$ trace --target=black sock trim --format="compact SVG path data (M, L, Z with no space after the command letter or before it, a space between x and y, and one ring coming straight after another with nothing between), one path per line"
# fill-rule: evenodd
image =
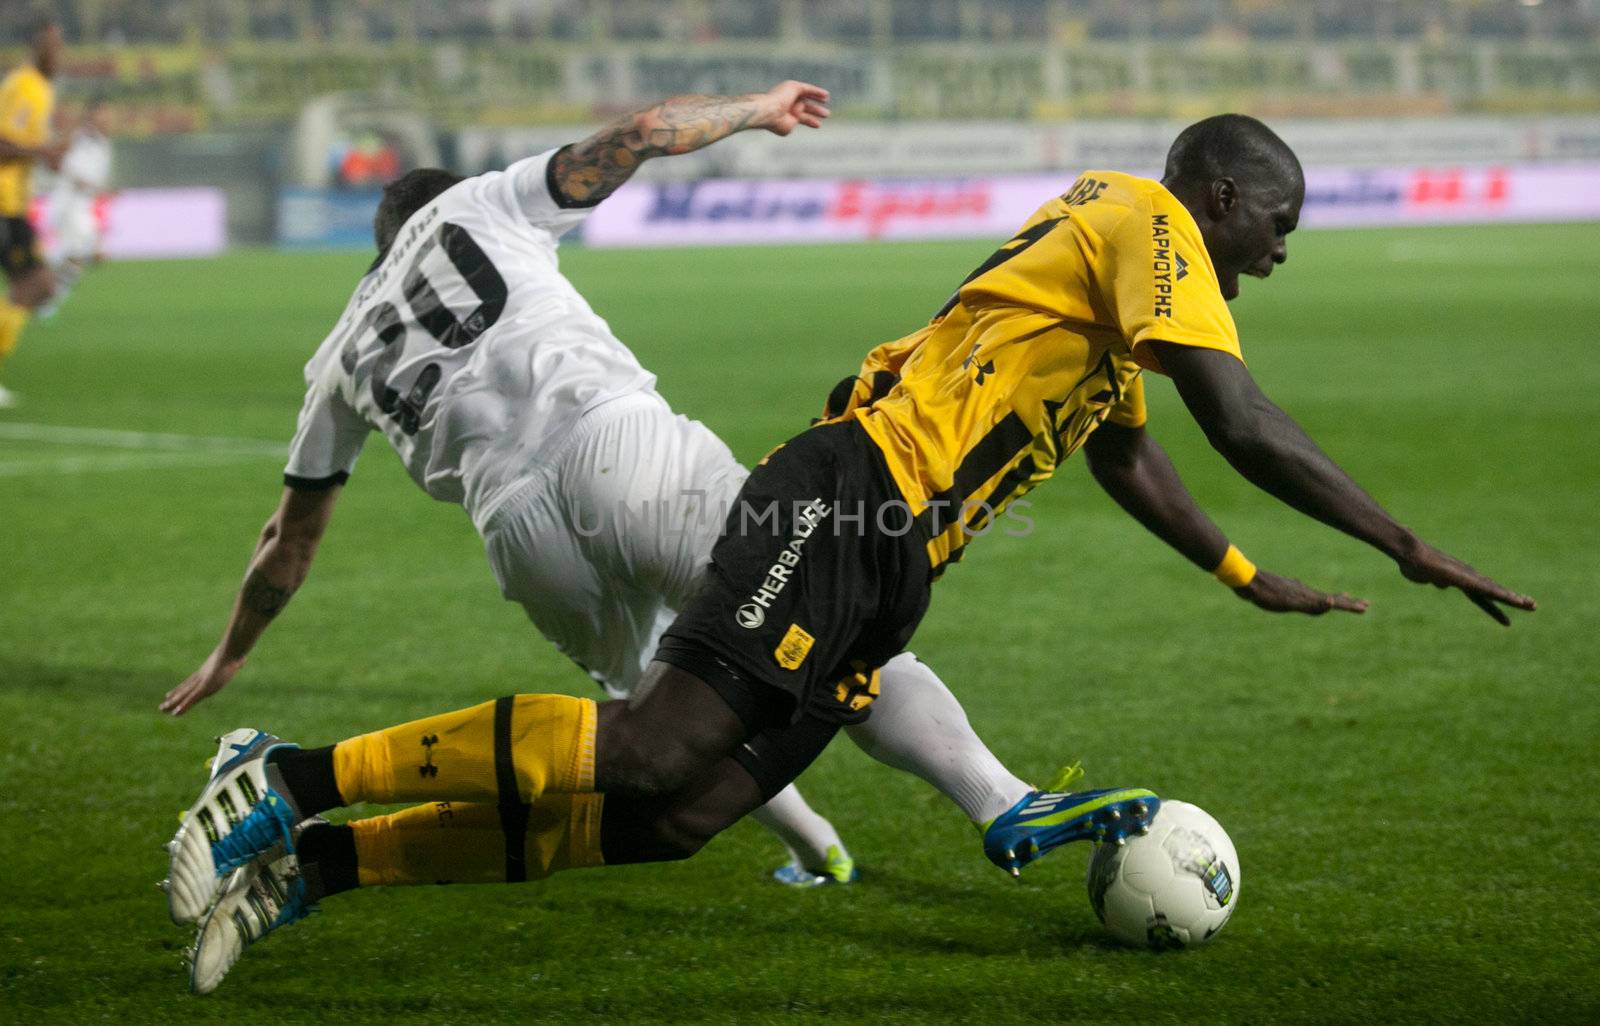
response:
M333 759L334 745L321 748L303 749L281 746L267 755L267 763L276 769L288 793L287 797L301 816L309 817L331 809L342 807L345 803L338 790Z
M507 696L496 700L494 714L494 752L499 814L505 845L505 877L507 882L524 882L527 878L524 842L529 818L529 806L522 802L515 775L511 742L511 722L515 697Z
M359 884L356 848L353 829L346 825L316 823L306 828L301 834L297 843L297 854L307 886L308 898L314 902L324 897L357 888Z

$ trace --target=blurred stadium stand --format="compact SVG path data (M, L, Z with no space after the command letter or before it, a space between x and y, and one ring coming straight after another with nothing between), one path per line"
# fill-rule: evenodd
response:
M93 94L113 101L121 184L217 184L227 189L233 238L267 240L279 187L326 185L305 168L304 114L338 96L359 108L425 116L445 159L470 172L505 155L482 141L486 132L586 123L672 92L753 90L790 76L820 82L834 91L837 111L887 134L930 121L1047 127L1096 119L1148 120L1161 126L1230 108L1274 119L1462 119L1600 115L1600 0L468 0L60 0L43 8L27 0L0 2L0 67L18 60L25 24L44 8L58 15L70 43L61 92L67 108ZM329 167L388 168L396 156L355 125ZM1014 159L988 167L977 157L972 172L1019 170ZM686 167L701 175L728 172L710 160ZM771 175L770 169L740 167L737 174ZM916 173L898 164L881 173Z

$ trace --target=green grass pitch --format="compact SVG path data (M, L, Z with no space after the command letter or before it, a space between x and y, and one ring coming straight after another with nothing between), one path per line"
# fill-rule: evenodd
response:
M984 538L941 584L914 647L943 672L1001 758L1032 780L1082 756L1094 785L1139 784L1201 804L1226 824L1242 856L1241 904L1229 928L1207 948L1173 955L1121 950L1105 940L1084 896L1085 850L1062 849L1014 882L982 860L971 826L921 782L877 766L841 739L800 782L816 806L837 822L864 869L859 887L795 894L766 881L779 849L760 828L743 823L687 864L581 872L526 886L371 891L333 898L316 917L255 947L212 999L188 997L178 955L191 937L167 922L157 881L176 811L191 802L216 733L251 724L312 744L518 690L592 691L500 598L466 517L419 495L379 439L368 446L309 581L230 689L178 722L157 715L157 700L208 653L280 480L273 450L289 438L301 395L299 368L338 313L367 256L246 252L213 261L114 265L90 273L54 323L31 325L6 375L27 405L0 415L0 1014L5 1022L500 1022L1595 1021L1600 1018L1600 600L1596 596L1600 373L1596 369L1600 227L1306 233L1271 283L1248 282L1234 311L1256 376L1367 487L1423 535L1541 601L1505 631L1461 598L1406 584L1385 559L1254 492L1208 449L1167 384L1151 382L1152 426L1206 507L1260 565L1373 600L1366 617L1273 618L1238 601L1143 532L1096 490L1078 460L1033 496L1034 536ZM991 243L651 252L567 251L569 275L654 371L666 396L751 459L800 428L867 347L918 326ZM267 441L265 449L206 449L57 431L60 426Z

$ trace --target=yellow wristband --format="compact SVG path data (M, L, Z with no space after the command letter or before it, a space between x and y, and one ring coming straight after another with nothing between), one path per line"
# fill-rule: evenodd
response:
M1236 546L1230 544L1222 560L1212 573L1215 578L1229 587L1235 589L1248 585L1255 577L1257 570L1256 566L1240 552Z

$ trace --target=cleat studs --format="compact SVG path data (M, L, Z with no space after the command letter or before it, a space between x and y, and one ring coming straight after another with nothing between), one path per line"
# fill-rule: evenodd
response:
M1114 822L1122 819L1122 811L1114 807L1109 810L1109 818Z
M1148 813L1148 808L1145 802L1141 801L1136 801L1129 807L1132 814L1138 817L1143 817Z
M1118 847L1122 847L1126 845L1126 837L1122 836L1115 837L1115 843Z
M1009 871L1014 879L1020 880L1020 867L1013 863Z

